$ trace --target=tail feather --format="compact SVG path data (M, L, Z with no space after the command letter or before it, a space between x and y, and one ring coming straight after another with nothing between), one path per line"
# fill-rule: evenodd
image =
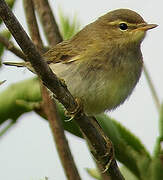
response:
M3 62L4 65L12 66L21 67L27 67L27 63L25 62Z
M4 65L12 66L21 67L25 67L29 69L27 70L29 70L34 73L35 73L35 72L30 63L31 62L3 62Z

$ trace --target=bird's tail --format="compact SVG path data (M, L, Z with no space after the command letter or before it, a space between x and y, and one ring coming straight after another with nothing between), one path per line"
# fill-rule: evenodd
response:
M3 62L4 65L13 66L20 67L24 67L28 68L31 72L35 73L35 72L30 63L31 62Z
M3 62L4 65L12 66L21 67L27 67L27 63L25 62Z

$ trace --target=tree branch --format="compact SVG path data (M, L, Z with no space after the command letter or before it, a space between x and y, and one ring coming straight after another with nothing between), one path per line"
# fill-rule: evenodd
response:
M33 5L33 1L31 0L25 0L23 1L25 13L26 14L26 18L29 30L30 35L33 42L36 46L38 49L38 50L42 52L43 47L43 43L38 29L38 26L35 14Z
M27 56L35 71L42 80L45 85L55 94L57 98L64 106L70 113L75 111L77 107L77 103L66 87L62 83L51 70L47 65L47 64L40 55L35 47L32 43L27 35L11 11L8 7L4 0L0 0L0 15L6 25L12 34L23 51ZM117 166L114 162L114 158L113 147L111 143L108 139L103 133L103 132L94 118L90 118L85 115L82 111L78 111L75 115L75 119L83 133L87 139L91 146L92 152L96 159L100 161L102 168L105 169L107 164L110 164L110 168L106 170L109 176L110 175L112 180L119 180L124 179L121 174ZM109 171L115 169L111 172Z
M45 85L42 89L43 100L43 108L48 118L53 136L54 140L55 140L57 149L63 166L68 180L78 180L82 179L80 177L74 161L67 141L65 136L63 127L61 121L60 117L58 115L57 108L56 110L56 105L49 96L47 89L46 90Z
M33 0L35 6L40 18L41 22L43 26L44 31L46 35L46 37L48 41L51 46L55 46L58 43L62 41L62 37L61 36L56 22L51 9L49 5L48 0Z
M4 36L0 35L0 43L1 43L10 51L20 58L24 60L26 60L27 59L23 52L18 48L14 46L14 44L6 38Z

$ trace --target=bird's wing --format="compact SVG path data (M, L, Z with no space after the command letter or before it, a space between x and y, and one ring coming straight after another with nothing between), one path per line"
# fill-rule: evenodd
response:
M70 63L82 58L83 59L85 59L83 57L88 56L89 56L90 52L95 52L91 49L94 48L93 44L94 40L92 39L91 38L90 33L87 32L89 31L83 30L78 33L70 40L61 42L52 48L43 55L43 57L46 61L49 64L54 63L52 64L59 63L63 63L65 64ZM23 67L25 66L26 67L31 70L31 66L29 62L23 62L19 63L15 62L5 62L4 64L12 66ZM82 57L81 58L81 53L82 55ZM82 36L82 40L81 38Z
M78 59L79 59L79 51L77 51L75 47L72 47L71 43L70 43L67 41L63 41L52 48L47 52L43 55L44 59L46 60L48 64L55 63L69 63L74 61Z
M78 52L80 51L76 51L76 48L73 48L70 42L70 45L68 41L63 41L52 48L47 52L43 55L43 57L47 62L49 64L54 63L69 63L74 61L78 59L79 57ZM34 72L34 70L31 65L30 62L4 62L3 64L10 66L22 67L26 67L33 72Z

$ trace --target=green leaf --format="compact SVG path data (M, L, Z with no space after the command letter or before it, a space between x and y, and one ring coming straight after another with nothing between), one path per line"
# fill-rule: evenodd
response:
M157 157L152 160L152 162L150 170L151 173L149 174L151 174L150 179L151 180L162 180L163 178L163 162L160 156Z
M87 173L93 178L97 180L102 180L99 172L97 169L94 169L86 168Z
M106 133L113 143L115 148L115 155L117 160L118 160L126 166L132 172L138 177L140 178L141 174L140 173L142 168L145 169L150 166L151 159L149 154L139 139L123 126L119 123L113 119L104 114L103 114L96 116L97 119L100 124Z
M143 155L150 156L148 152L144 146L141 142L139 138L137 137L132 133L125 127L121 124L118 122L114 120L113 121L115 125L118 130L119 133L121 137L125 142L126 144L130 146L137 152L141 155L141 154Z
M35 108L41 100L40 84L37 78L34 78L26 80L10 85L5 91L0 92L0 124L1 124L9 119L11 119L15 121L23 114L30 111L35 110ZM58 110L60 115L63 122L64 129L79 137L82 137L82 135L79 129L79 128L74 121L68 121L70 122L64 121L70 119L67 117L65 117L65 115L63 107L60 103L57 103ZM42 116L41 113L40 116Z
M19 106L21 105L17 103L17 100L23 100L29 102L36 102L41 101L40 87L39 84L38 80L35 78L33 79L27 80L16 83L11 85L5 90L0 93L0 124L9 119L11 119L15 121L24 113L27 112L29 112L29 108L27 108L24 106Z
M161 151L161 142L163 142L163 103L160 108L160 112L159 116L160 114L159 121L159 136L157 137L154 149L154 156L157 157L158 157Z
M123 167L120 167L120 170L126 180L139 180L136 176L129 171L125 166L121 166Z
M159 124L159 135L162 140L163 140L163 104L162 104L160 109L160 113Z
M129 146L139 154L142 155L150 156L148 152L144 146L138 138L125 127L115 120L104 114L96 116L99 122L105 131L114 142L119 141L126 144L128 146Z
M1 35L9 40L11 36L11 33L7 30L3 30L5 31L0 32L0 36ZM0 58L3 54L4 50L4 46L1 42L0 44Z
M79 30L80 26L78 21L77 20L76 16L70 18L65 15L64 14L62 10L61 9L60 7L59 11L59 15L60 23L59 27L63 38L64 40L68 40L69 39L76 34ZM72 19L72 21L69 20Z

